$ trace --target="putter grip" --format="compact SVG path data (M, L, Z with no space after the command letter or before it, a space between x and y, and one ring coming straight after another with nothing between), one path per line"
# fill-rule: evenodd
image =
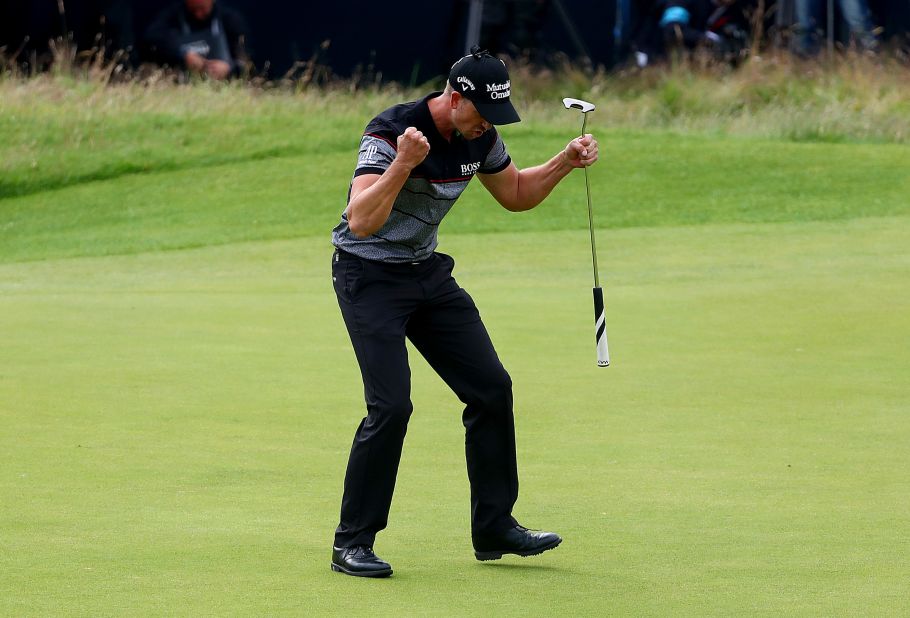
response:
M594 287L593 292L595 315L595 328L597 359L597 365L601 367L607 367L610 363L605 320L605 311L603 297L603 292L601 287Z

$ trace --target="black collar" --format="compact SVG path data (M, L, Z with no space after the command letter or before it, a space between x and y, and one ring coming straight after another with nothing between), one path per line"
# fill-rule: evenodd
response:
M456 131L453 131L451 141L446 139L440 132L436 125L429 108L429 101L442 95L443 91L437 91L431 93L418 101L413 114L414 126L422 131L432 145L442 145L447 147L454 144L458 140L464 139Z

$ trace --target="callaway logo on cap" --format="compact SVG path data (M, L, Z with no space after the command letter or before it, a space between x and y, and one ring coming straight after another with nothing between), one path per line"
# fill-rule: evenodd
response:
M494 125L501 125L519 122L520 118L510 101L511 85L508 73L504 63L475 45L471 50L471 54L460 59L451 68L448 80L453 89L472 102L482 117L488 122Z

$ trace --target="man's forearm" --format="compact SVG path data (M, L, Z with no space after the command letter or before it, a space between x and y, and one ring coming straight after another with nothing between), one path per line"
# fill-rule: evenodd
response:
M410 173L410 169L394 160L377 181L352 198L346 209L349 228L357 236L362 238L368 236L382 228L388 218L395 201Z
M557 184L575 168L567 160L564 150L562 151L543 164L519 171L515 199L506 205L507 209L514 211L523 211L531 209L540 204L550 193Z

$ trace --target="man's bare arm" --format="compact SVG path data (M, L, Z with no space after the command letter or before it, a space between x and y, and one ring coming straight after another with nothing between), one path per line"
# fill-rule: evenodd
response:
M514 164L510 164L506 169L496 174L478 174L479 179L496 200L505 208L511 211L522 211L532 209L542 202L559 182L574 169L590 166L598 160L598 146L596 140L589 134L572 141L560 152L544 164L522 170L518 170Z
M368 174L356 177L352 183L350 199L346 211L349 228L354 235L361 238L367 237L382 228L388 218L395 200L412 170L424 160L429 151L429 144L424 134L413 127L408 127L397 141L398 146L396 157L382 175Z

